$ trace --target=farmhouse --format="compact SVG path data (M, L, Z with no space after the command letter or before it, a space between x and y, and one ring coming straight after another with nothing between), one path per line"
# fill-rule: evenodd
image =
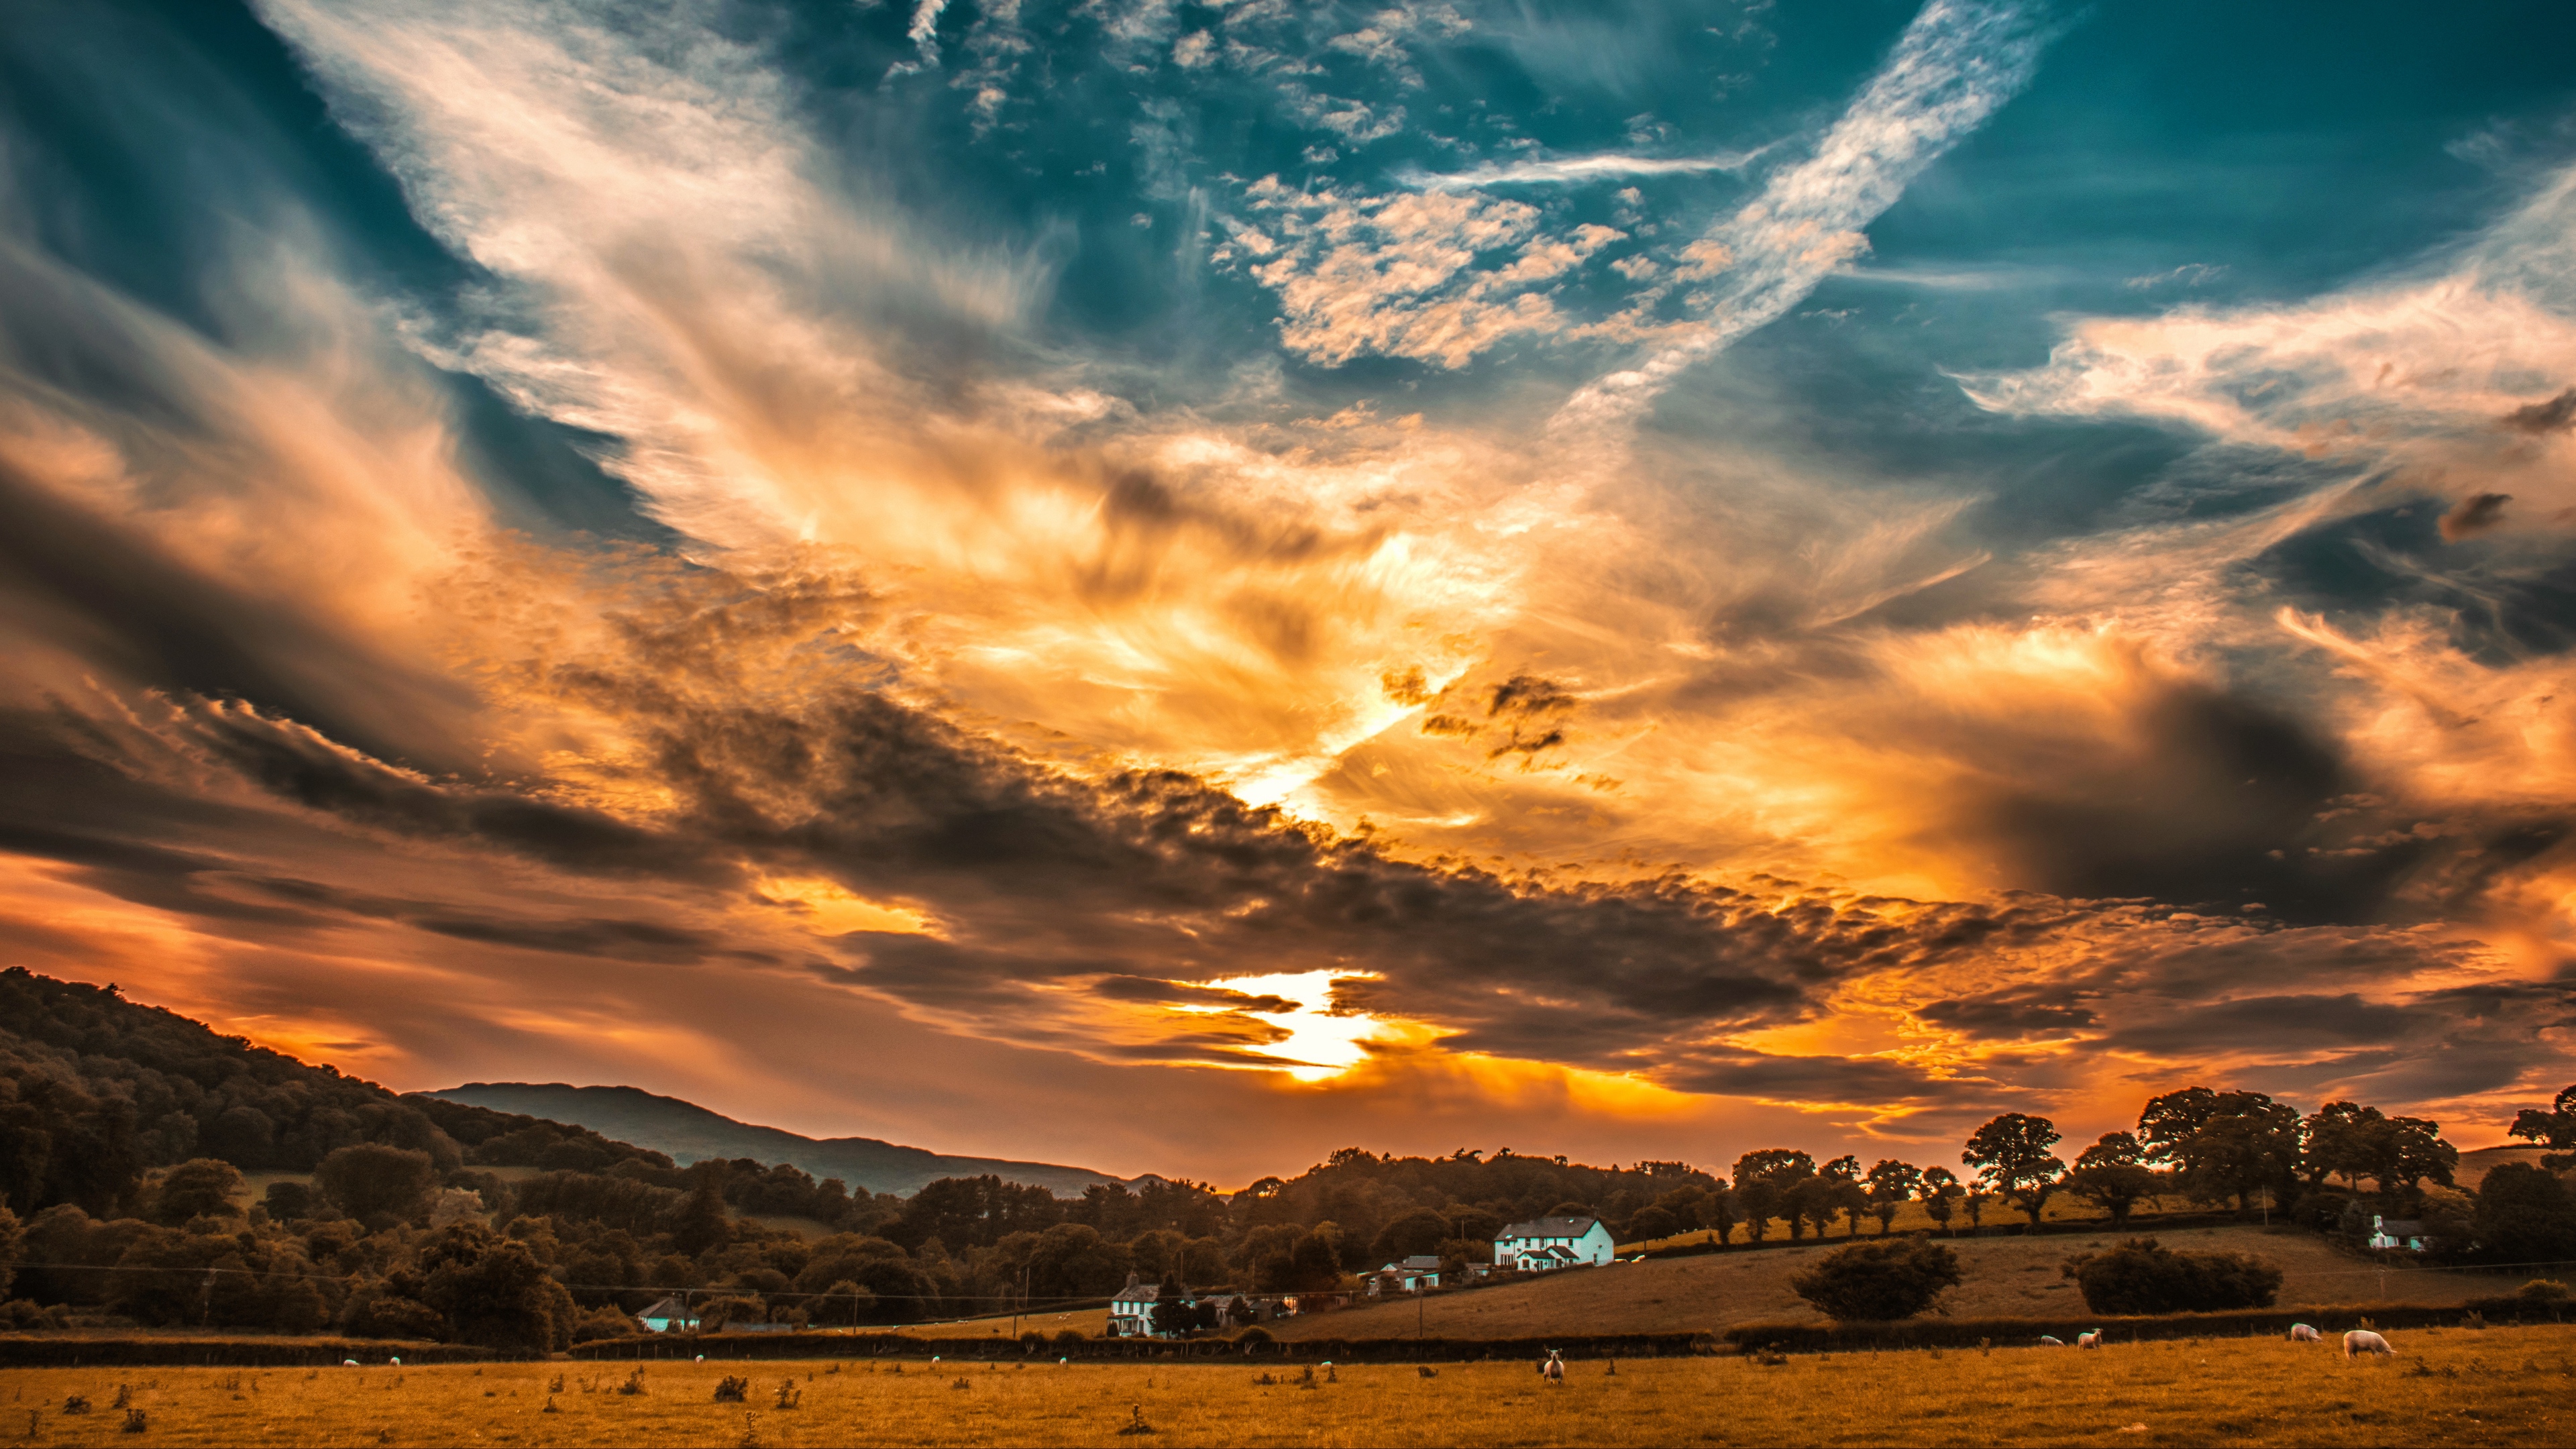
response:
M2372 1232L2367 1245L2373 1249L2399 1249L2418 1252L2423 1251L2425 1231L2421 1220L2390 1218L2374 1215Z
M700 1327L700 1318L694 1311L688 1308L682 1296L675 1294L667 1296L642 1310L636 1315L640 1323L650 1332L694 1332Z
M1156 1335L1153 1315L1157 1305L1195 1307L1196 1297L1177 1287L1168 1297L1162 1285L1143 1283L1138 1275L1131 1273L1127 1284L1114 1296L1109 1309L1107 1335L1111 1337L1171 1336L1167 1333Z
M1600 1220L1592 1217L1544 1217L1507 1225L1495 1239L1494 1264L1499 1269L1542 1271L1581 1265L1605 1265L1612 1260L1614 1245L1610 1232Z
M1390 1263L1369 1277L1367 1291L1370 1297L1383 1296L1397 1292L1412 1293L1439 1286L1441 1279L1441 1259L1432 1255L1414 1255L1395 1263Z

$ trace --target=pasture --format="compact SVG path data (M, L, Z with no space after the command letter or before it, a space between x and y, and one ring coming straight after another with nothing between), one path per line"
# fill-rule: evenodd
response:
M2490 1445L2563 1443L2576 1436L2576 1326L2395 1334L2400 1358L2347 1363L2334 1347L2236 1338L2120 1345L2099 1352L2038 1348L1793 1357L1777 1364L1736 1357L1572 1363L1564 1385L1544 1385L1527 1363L1447 1364L1429 1378L1408 1364L1319 1368L1312 1388L1276 1358L1233 1364L797 1365L757 1362L645 1365L638 1394L619 1393L631 1366L543 1363L437 1368L14 1370L0 1373L0 1411L10 1440L61 1445L814 1446L867 1442L930 1445L1358 1445L1973 1444ZM746 1403L716 1402L720 1379L749 1379ZM69 1396L86 1399L87 1412L64 1413Z
M1410 1297L1270 1324L1280 1339L1401 1337L1415 1333L1464 1338L1715 1330L1741 1323L1805 1323L1825 1320L1789 1288L1790 1279L1820 1255L1845 1245L1840 1235L1822 1243L1580 1269L1495 1287L1432 1294L1418 1304ZM2284 1269L2281 1304L2414 1303L2444 1306L2511 1292L2531 1275L2438 1272L2399 1266L2385 1274L2312 1234L2239 1225L2156 1233L2150 1225L2115 1234L1964 1238L1949 1241L1961 1260L1964 1282L1943 1300L1949 1315L1965 1318L2084 1313L2081 1297L2059 1271L2065 1258L2144 1233L2178 1250L2251 1252Z

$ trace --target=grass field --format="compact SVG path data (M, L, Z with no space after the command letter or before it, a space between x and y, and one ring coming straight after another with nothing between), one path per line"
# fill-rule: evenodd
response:
M1429 1378L1407 1365L1338 1368L1311 1389L1277 1365L1055 1365L967 1369L911 1363L900 1372L722 1362L649 1365L641 1395L616 1394L629 1366L543 1363L469 1368L45 1370L0 1371L0 1434L21 1442L73 1445L800 1446L898 1442L923 1445L1198 1445L2131 1444L2495 1445L2564 1443L2576 1437L2576 1326L2396 1334L2397 1360L2346 1362L2333 1347L2238 1339L2120 1345L2097 1353L2056 1349L1821 1355L1770 1365L1735 1357L1574 1364L1564 1385L1543 1385L1527 1364L1450 1364ZM714 1387L728 1373L751 1379L749 1404L715 1403ZM127 1433L119 1386L146 1423ZM776 1407L782 1381L801 1397L794 1408ZM88 1413L63 1413L66 1396L87 1398ZM1141 1416L1151 1435L1120 1435Z
M1388 1302L1282 1321L1271 1326L1280 1339L1398 1337L1421 1330L1435 1336L1474 1338L1709 1330L1747 1322L1822 1322L1822 1316L1793 1293L1788 1281L1821 1254L1845 1245L1839 1235L1825 1244L1632 1263L1569 1271L1520 1283ZM2158 1240L2180 1250L2249 1252L2270 1260L2286 1272L2278 1301L2294 1305L2380 1302L2443 1305L2511 1292L2530 1276L2392 1270L2384 1276L2312 1234L2247 1226L2164 1232ZM2067 1257L2120 1239L2107 1231L2100 1239L2070 1234L1954 1240L1965 1281L1944 1300L1949 1314L1959 1317L2083 1314L2082 1300L2058 1270Z

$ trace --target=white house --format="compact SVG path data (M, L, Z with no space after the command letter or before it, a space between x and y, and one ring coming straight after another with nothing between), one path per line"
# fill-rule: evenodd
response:
M700 1324L699 1315L687 1306L682 1296L676 1294L667 1296L639 1312L636 1317L648 1331L658 1333L674 1331L691 1332L697 1330Z
M2367 1245L2373 1249L2400 1249L2419 1252L2424 1248L2424 1228L2419 1220L2397 1219L2374 1215L2372 1232Z
M1614 1244L1610 1230L1594 1217L1545 1217L1507 1225L1495 1239L1494 1260L1495 1268L1535 1271L1582 1265L1605 1265L1612 1260Z
M1128 1283L1113 1298L1109 1310L1107 1336L1148 1336L1154 1333L1152 1314L1157 1302L1163 1302L1160 1285L1141 1282L1139 1276L1131 1273ZM1193 1306L1196 1298L1177 1296L1170 1300L1183 1306Z
M1368 1279L1368 1295L1379 1296L1395 1292L1414 1293L1439 1286L1441 1279L1441 1259L1434 1255L1414 1255L1395 1263L1389 1263Z

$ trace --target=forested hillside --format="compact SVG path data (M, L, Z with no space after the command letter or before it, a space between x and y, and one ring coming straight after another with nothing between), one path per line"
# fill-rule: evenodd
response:
M693 1103L628 1087L516 1083L470 1083L426 1095L575 1125L664 1152L683 1165L710 1158L790 1163L817 1177L834 1177L877 1192L910 1193L939 1178L992 1174L1062 1194L1077 1194L1092 1186L1121 1181L1111 1174L1057 1164L948 1155L864 1137L818 1139L729 1118Z

